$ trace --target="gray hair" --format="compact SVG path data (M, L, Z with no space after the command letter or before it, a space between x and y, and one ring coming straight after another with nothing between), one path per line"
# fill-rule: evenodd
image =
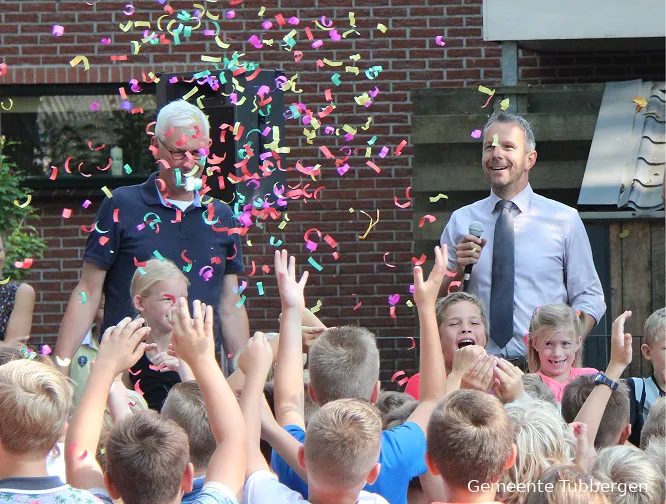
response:
M665 478L666 476L666 439L662 437L655 437L650 440L644 450L646 457L658 466Z
M155 133L159 138L163 138L165 133L167 133L171 127L179 127L186 128L195 126L199 126L202 136L208 138L210 129L209 122L205 114L197 107L181 99L169 103L160 110L157 117L155 129Z
M535 151L536 147L535 137L529 122L521 116L507 112L501 111L493 113L484 126L483 131L484 138L487 130L494 122L507 123L513 123L518 125L523 130L525 143L525 152L531 152Z
M601 449L592 470L592 475L603 483L614 483L607 495L613 504L650 504L663 503L666 497L666 490L664 484L664 478L660 470L654 463L650 461L644 453L636 447L627 445L620 445ZM629 491L629 487L637 488L637 490Z

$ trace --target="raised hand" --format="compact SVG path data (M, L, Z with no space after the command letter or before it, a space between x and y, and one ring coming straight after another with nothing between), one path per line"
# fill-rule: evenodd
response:
M264 382L273 362L273 352L268 339L263 332L255 332L244 349L238 361L239 368L246 376L255 375L262 375Z
M196 299L193 304L193 318L190 317L189 307L185 298L180 298L177 305L169 314L169 321L173 328L172 345L175 352L181 359L194 368L199 358L204 357L215 359L213 329L213 312L212 307L204 305Z
M316 327L302 326L302 337L303 353L309 353L310 348L317 338L319 336L328 329L324 327Z
M497 361L495 372L497 379L492 389L496 397L504 403L515 401L524 391L523 383L522 379L523 373L520 369L504 359L499 358Z
M574 463L582 469L586 471L590 469L589 465L590 458L587 425L581 422L573 422L568 425L569 436L575 441L576 447L576 453L574 459Z
M472 367L462 376L460 389L473 389L488 393L492 390L497 381L494 375L494 371L498 362L495 357L487 355L481 355L476 361Z
M299 282L296 281L295 266L295 258L292 256L288 256L288 250L275 251L275 269L283 310L287 308L298 308L302 309L305 305L304 296L304 288L307 282L309 273L305 270Z
M631 317L632 313L631 311L626 311L616 318L612 325L611 350L610 364L613 364L617 366L622 366L622 371L631 363L632 357L632 339L631 334L624 332L624 325L627 318Z
M151 346L144 342L150 331L150 327L143 327L144 319L140 318L133 320L127 316L118 325L109 327L104 333L100 345L96 359L96 366L100 367L107 364L111 369L114 376L131 367L138 361L146 349Z
M429 306L435 306L441 285L445 275L448 255L448 249L445 244L443 249L438 246L434 248L435 256L435 263L433 268L426 281L423 280L423 269L419 266L414 267L414 299L419 309Z

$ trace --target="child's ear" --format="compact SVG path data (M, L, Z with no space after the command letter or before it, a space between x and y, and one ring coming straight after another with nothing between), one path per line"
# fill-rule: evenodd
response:
M190 461L186 466L185 470L181 478L181 491L188 493L192 491L193 489L194 470L193 465Z
M320 407L320 405L317 400L315 392L311 384L308 384L307 388L308 390L308 394L313 403L319 405Z
M302 444L298 449L297 458L298 464L300 468L305 469L306 469L304 453L304 448Z
M642 344L641 347L641 351L646 360L647 360L651 361L652 359L650 346L646 344Z
M515 463L517 456L517 445L514 443L512 446L512 452L509 458L506 462L503 470L507 470L511 468Z
M426 451L425 457L425 461L428 472L436 476L440 476L441 474L428 453Z
M622 430L619 437L618 441L618 445L624 445L627 441L631 434L632 428L632 427L631 423L627 423L627 424Z
M366 482L371 485L375 483L380 473L381 468L381 464L378 462L372 469L368 475L366 479Z
M372 392L370 399L371 404L376 404L377 400L378 400L379 394L381 387L381 382L377 381Z
M103 476L105 485L110 497L115 501L122 499L114 483L110 479L107 472L104 472Z
M132 301L133 301L134 308L139 312L142 312L146 309L143 305L143 300L141 296L139 295L135 295L137 296L134 296Z

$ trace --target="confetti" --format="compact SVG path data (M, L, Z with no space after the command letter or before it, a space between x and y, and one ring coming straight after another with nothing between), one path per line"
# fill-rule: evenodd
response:
M257 282L256 287L257 285L258 295L263 296L264 294L263 282Z
M412 337L408 337L408 339L410 339L412 343L410 347L407 349L410 350L416 348L416 344L414 338Z
M163 363L159 365L148 364L150 365L148 366L150 370L158 372L162 372L160 371L168 366L167 365L166 363Z
M8 67L6 63L0 63L0 76L6 75L8 71Z
M86 459L88 455L88 454L87 450L84 450L82 454L79 456L75 457L74 458L73 453L77 445L77 443L72 443L68 451L68 456L76 461L82 461ZM57 356L56 359L58 359ZM70 359L65 359L68 360Z
M502 111L504 111L508 109L510 105L510 99L508 98L506 98L500 102L500 107Z
M134 391L136 392L142 396L144 395L144 393L141 389L140 387L140 383L141 379L139 379L134 385Z
M406 375L405 371L401 370L399 371L397 371L392 375L391 380L392 383L396 381L396 379L402 376L404 376Z
M13 265L18 269L29 269L33 264L33 258L27 258L22 261L16 261Z
M71 363L71 359L68 358L62 359L58 356L56 356L55 359L58 366L63 367L68 367Z
M14 204L18 207L24 209L22 208L26 208L30 203L32 198L32 194L28 194L27 199L24 203L20 203L18 200L14 200Z
M400 204L397 197L394 197L394 204L398 207L402 209L407 208L411 205L411 199L410 194L411 186L408 186L406 190L406 197L408 201L404 204Z
M90 66L89 62L86 56L80 55L74 58L69 62L70 66L74 67L80 64L81 63L83 63L85 71L89 70Z
M308 262L318 271L322 271L323 269L323 267L311 256L309 257L308 258Z
M354 306L353 311L355 311L362 306L362 302L360 302Z
M64 27L60 25L53 25L52 30L52 34L58 37L62 36L64 33Z
M418 258L412 257L412 259L411 260L415 266L419 266L423 264L426 261L427 257L425 254L422 254L420 258L416 259Z
M316 313L321 310L322 305L323 305L321 300L319 299L318 299L316 304L314 307L310 308L311 313Z
M433 196L429 197L429 199L430 203L434 203L440 200L441 199L448 199L448 196L442 193L440 193L436 196Z
M646 99L643 97L634 96L632 100L636 105L636 112L640 112L643 108L647 107L648 103Z
M48 344L46 344L41 346L41 350L40 351L42 355L50 355L52 352L52 350Z
M618 237L621 239L623 239L629 236L629 231L630 230L626 229L619 233Z
M438 46L443 46L446 44L443 39L443 36L436 36L435 41Z
M8 277L2 280L0 280L0 285L4 285L8 283L10 281L11 277L9 275Z
M238 302L236 303L236 307L239 308L244 304L246 300L246 296L243 294Z
M396 307L394 306L390 306L390 310L389 311L391 318L397 318L396 311Z
M383 259L386 266L390 268L394 268L396 267L395 265L386 263L386 258L390 253L391 252L387 252L383 255Z
M112 192L109 190L107 186L103 186L101 189L108 198L113 198Z
M87 293L84 291L82 291L77 294L81 297L81 299L79 303L82 304L86 304L87 302Z
M391 295L388 297L388 301L390 305L395 306L400 300L400 295L396 293L396 294Z
M371 230L379 223L380 215L380 211L381 210L377 209L377 217L376 222L369 214L362 210L359 211L364 214L369 218L370 218L370 223L366 231L363 235L359 235L358 238L363 239L365 239L368 235Z
M436 219L433 215L427 214L420 219L419 224L419 228L423 227L425 223L426 220L430 223L434 222Z
M494 134L493 137L493 141L492 146L494 147L499 145L499 136L498 134Z

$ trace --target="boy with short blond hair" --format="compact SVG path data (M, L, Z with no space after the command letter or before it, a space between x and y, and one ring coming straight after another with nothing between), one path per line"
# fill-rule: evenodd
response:
M73 392L69 381L54 368L33 360L19 359L0 366L0 409L2 416L0 423L0 501L17 503L38 500L43 504L54 504L62 502L99 502L89 492L70 487L57 477L49 477L47 471L47 457L64 431L72 401Z
M449 502L469 502L469 496L475 496L474 502L492 502L495 498L498 482L502 474L513 465L516 455L513 425L502 404L498 399L486 393L475 390L458 390L448 395L438 406L431 416L428 428L426 462L430 473L441 476L444 483L445 493Z
M414 297L418 309L421 335L421 401L406 423L389 431L383 432L379 461L382 469L377 478L369 478L364 490L378 494L393 504L405 504L410 479L427 473L424 460L425 450L425 433L430 414L446 390L445 369L436 321L435 306L437 294L445 273L445 255L438 246L435 250L435 267L425 282L420 266L414 269ZM355 346L351 337L346 336L346 329L335 331L328 330L315 341L310 350L310 395L317 404L324 405L322 400L338 398L343 394L364 394L346 398L376 402L379 390L379 365L376 344ZM302 294L285 292L280 288L283 310L275 375L275 409L277 422L300 443L307 439L303 417L303 373L301 355ZM308 486L299 476L298 469L273 453L272 467L283 484L309 499ZM287 270L291 273L295 267L294 260L290 258L288 268L286 251L276 254L276 270L279 285ZM334 382L336 367L342 370L339 381L363 381L362 385L350 385L351 389ZM354 365L360 365L369 371L357 374ZM359 348L367 350L364 356L354 354ZM287 311L286 305L296 304Z
M634 377L627 380L630 400L630 422L632 426L632 432L628 440L637 447L640 442L642 428L647 419L651 407L659 397L666 397L666 308L660 308L650 315L644 324L644 336L641 351L646 359L652 363L652 373L648 378Z
M107 503L120 499L126 504L180 504L183 492L192 491L193 467L190 462L187 435L176 423L153 413L143 412L126 417L112 427L106 442L106 471L104 475L93 455L98 443L108 391L115 376L135 364L149 345L143 341L151 328L143 327L144 319L126 319L106 330L100 345L98 357L80 402L73 416L66 438L68 479L74 486L93 489L93 493ZM244 480L245 450L245 433L242 416L233 392L229 388L215 359L213 329L213 312L211 307L203 307L199 301L193 301L193 321L185 298L180 298L169 316L174 329L172 343L175 353L190 366L201 388L217 447L209 463L203 488L195 502L199 504L235 504L241 493Z
M666 439L666 398L660 398L653 404L643 427L640 438L640 447L643 451L653 438L657 438L661 440Z
M161 416L174 421L186 432L189 444L189 459L193 466L194 471L193 490L183 496L182 503L193 503L203 486L207 467L216 447L215 439L211 430L200 387L196 381L185 381L177 384L170 390L161 410Z

